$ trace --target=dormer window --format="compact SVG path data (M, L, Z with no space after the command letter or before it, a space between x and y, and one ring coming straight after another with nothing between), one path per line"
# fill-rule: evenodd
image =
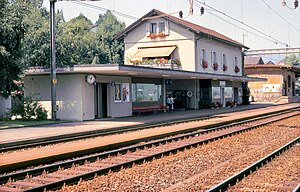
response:
M168 35L169 32L168 27L168 22L150 22L152 23L148 23L146 24L147 30L146 28L147 32L147 37L152 38L160 37L164 37L164 36Z
M153 34L157 34L157 23L150 23L150 33Z
M158 26L159 28L159 34L165 34L165 22L160 22Z

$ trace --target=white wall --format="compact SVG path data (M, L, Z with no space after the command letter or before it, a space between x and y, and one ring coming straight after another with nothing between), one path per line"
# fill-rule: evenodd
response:
M204 38L198 39L197 42L197 54L196 71L201 72L213 73L230 75L241 76L242 76L242 52L241 48L223 43L215 40L208 40L205 36ZM212 67L211 51L212 52L216 52L217 54L217 62L219 66L218 70L216 72ZM202 57L202 49L206 49L206 59L208 62L208 68L204 69L201 65ZM222 54L226 54L226 63L228 67L228 71L223 71L222 66ZM237 57L238 65L240 72L236 73L235 74L234 67L235 67L234 62L234 57Z
M85 80L85 76L83 74L65 75L61 75L57 75L58 82L56 88L56 97L58 108L57 114L57 118L63 120L80 121L88 119L94 119L90 118L92 113L89 108L85 108L86 111L83 110L83 90L82 85ZM51 117L51 106L50 83L50 75L39 75L37 76L24 76L25 95L32 94L38 94L37 96L41 101L42 105L45 107L48 112L48 117ZM87 115L85 118L82 113L86 113Z
M148 47L168 45L177 45L177 47L171 56L172 56L172 59L178 58L181 62L180 69L191 71L195 71L195 33L194 33L171 22L169 22L169 35L164 37L148 38L146 35L146 22L150 23L155 22L166 21L165 19L161 18L154 19L148 20L143 23L136 28L131 31L124 39L125 46L125 50L124 63L126 64L130 64L129 60L137 51L139 47Z
M131 78L129 77L108 76L104 76L96 75L97 82L102 83L108 83L108 116L113 117L118 117L131 116L132 114L132 109L131 90ZM114 87L112 86L111 85L112 82L117 83L129 83L130 91L129 90L130 96L130 102L114 102Z

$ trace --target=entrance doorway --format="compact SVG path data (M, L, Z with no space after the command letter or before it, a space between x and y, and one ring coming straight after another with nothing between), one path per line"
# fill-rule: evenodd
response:
M235 87L234 88L234 102L237 103L238 103L239 91L239 89Z
M107 106L108 99L107 101L108 95L107 97L108 92L107 90L108 88L107 83L97 83L95 87L95 118L106 118L107 116L107 110L108 104Z
M221 87L221 103L223 106L224 108L225 106L225 88L223 87Z

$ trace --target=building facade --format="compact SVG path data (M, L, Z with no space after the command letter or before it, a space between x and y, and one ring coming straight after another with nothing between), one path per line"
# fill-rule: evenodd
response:
M295 85L300 74L300 70L289 65L283 64L247 64L245 67L245 72L249 77L253 77L264 78L268 80L265 82L249 82L248 85L250 89L252 100L260 102L270 102L281 103L300 102L300 97L296 93Z
M76 65L57 69L57 115L59 119L80 121L101 118L130 116L137 112L153 112L165 110L167 96L172 94L175 99L175 110L198 109L204 104L215 103L225 106L227 102L234 102L239 105L242 101L242 90L243 82L265 80L257 78L250 78L243 75L242 49L247 47L221 34L214 31L161 12L157 10L152 10L117 35L115 39L124 40L125 46L124 65L111 64L103 65ZM39 94L39 99L49 112L51 107L50 94L50 70L42 68L32 68L27 70L24 78L25 94Z

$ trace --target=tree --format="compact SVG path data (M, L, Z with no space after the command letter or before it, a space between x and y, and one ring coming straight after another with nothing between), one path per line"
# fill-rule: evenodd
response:
M81 13L78 17L74 18L67 22L63 22L58 26L59 30L57 34L57 61L58 65L66 65L87 64L91 64L93 59L93 50L95 46L95 41L96 37L94 33L90 30L93 25L91 21L82 14Z
M97 39L97 43L95 52L98 56L99 62L103 64L108 63L122 63L123 61L124 49L124 43L120 41L114 40L114 36L126 27L124 22L120 22L110 11L107 11L104 15L100 14L97 23L96 21L97 29L96 33Z
M20 61L23 67L45 66L50 67L50 35L49 30L50 32L49 12L44 8L42 6L43 0L37 0L28 4L28 12L24 18L24 22L27 27L22 41L21 51L22 55Z
M20 58L21 52L21 40L23 37L26 27L24 24L24 16L27 10L26 2L20 0L12 1L4 0L0 0L0 53L0 67L1 71L0 76L0 92L2 96L7 97L13 91L18 88L14 81L15 80L19 80L22 69L18 62Z
M293 66L294 65L299 65L300 63L300 58L298 57L294 54L289 54L291 55L287 55L284 59L284 62L288 64Z

